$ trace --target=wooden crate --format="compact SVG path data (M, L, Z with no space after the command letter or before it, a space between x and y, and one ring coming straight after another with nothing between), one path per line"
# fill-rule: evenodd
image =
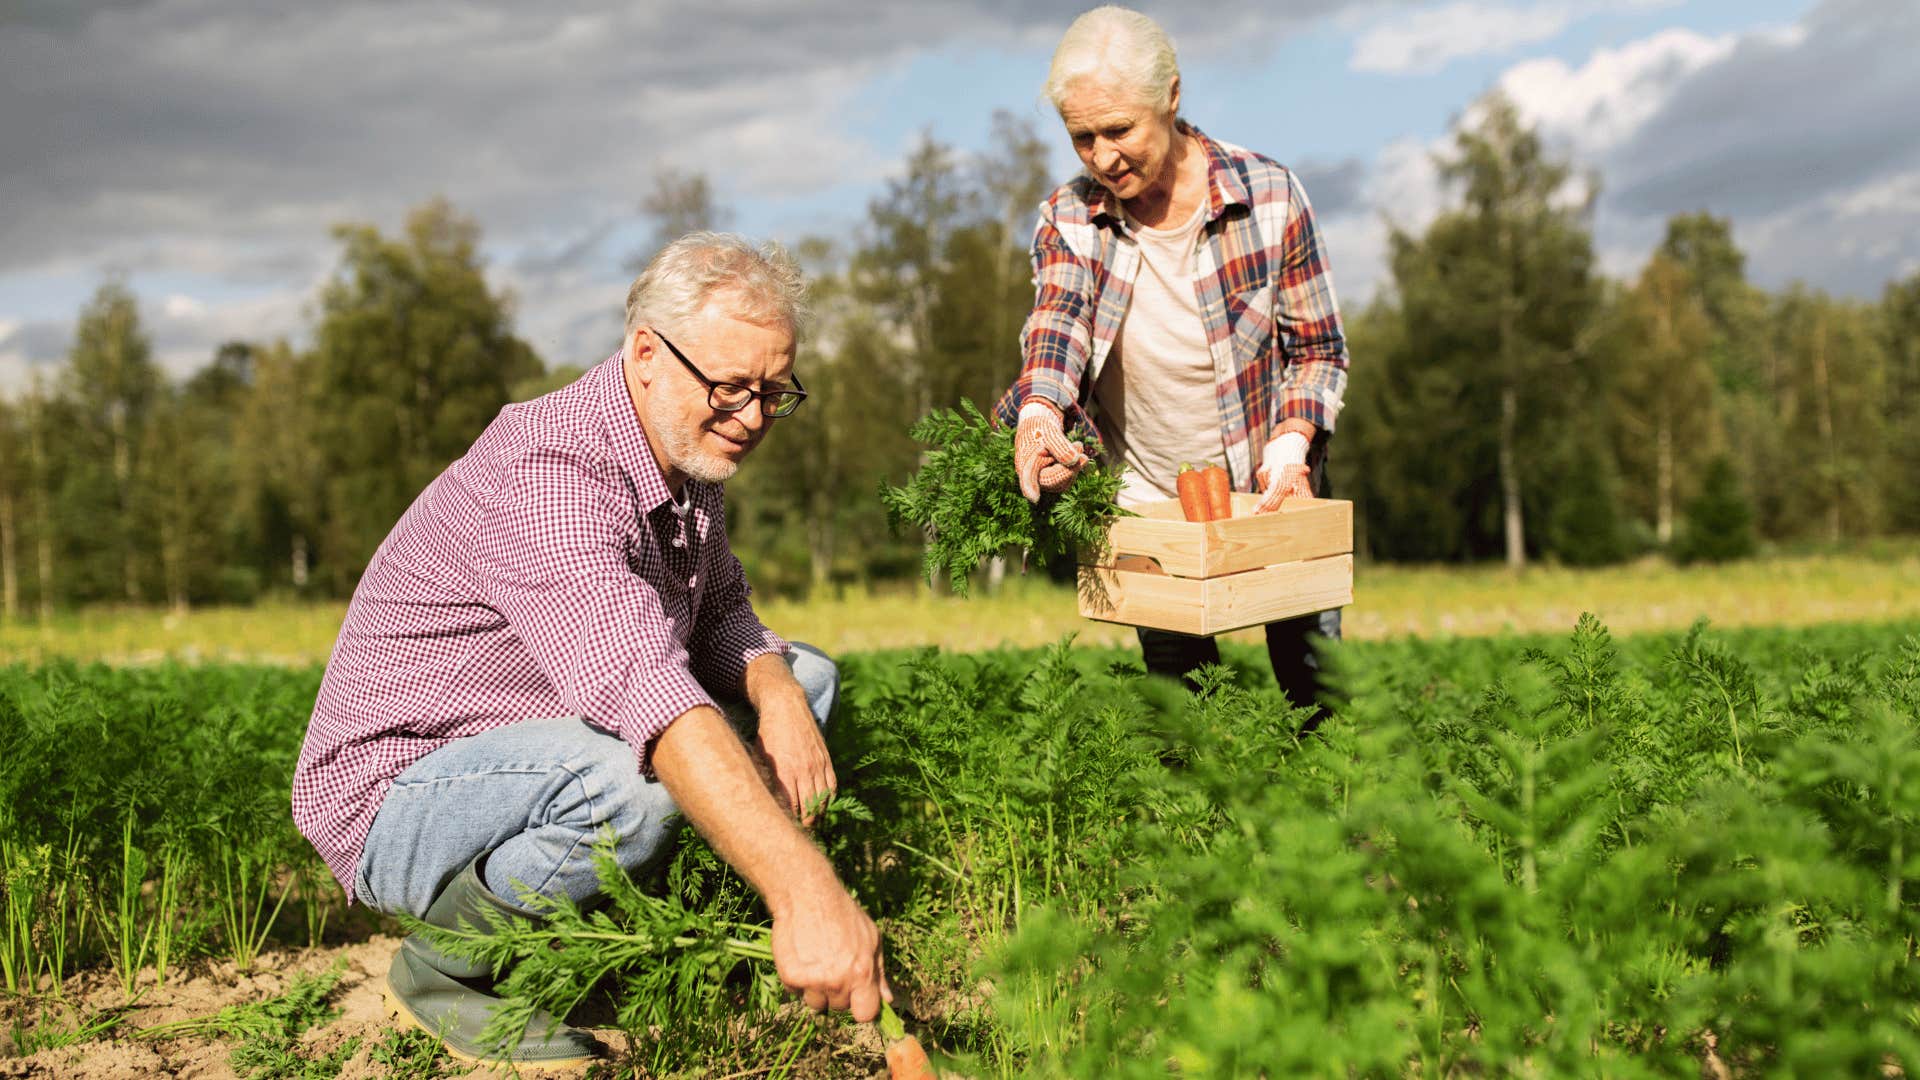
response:
M1271 514L1253 515L1258 496L1234 494L1235 518L1203 523L1186 522L1177 499L1140 507L1139 517L1117 518L1110 527L1105 548L1083 553L1079 576L1079 611L1090 619L1208 636L1352 603L1351 503L1343 500L1293 499Z

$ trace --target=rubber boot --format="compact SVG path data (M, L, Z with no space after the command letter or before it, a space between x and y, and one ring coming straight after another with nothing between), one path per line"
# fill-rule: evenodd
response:
M419 1028L440 1038L454 1057L473 1063L508 1061L524 1064L560 1066L584 1063L598 1056L599 1044L584 1032L560 1023L544 1011L535 1011L518 1046L506 1054L480 1038L502 1000L490 992L494 974L487 964L445 953L417 933L406 937L389 968L386 1005L390 1017L404 1025ZM477 861L463 869L439 894L421 920L432 926L489 933L500 918L519 925L537 925L545 919L512 906L490 892L478 874Z

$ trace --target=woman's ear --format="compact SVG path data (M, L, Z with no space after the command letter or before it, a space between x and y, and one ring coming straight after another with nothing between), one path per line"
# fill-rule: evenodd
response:
M1170 93L1168 107L1168 113L1169 121L1177 120L1179 115L1180 93L1180 76L1174 75L1170 87Z

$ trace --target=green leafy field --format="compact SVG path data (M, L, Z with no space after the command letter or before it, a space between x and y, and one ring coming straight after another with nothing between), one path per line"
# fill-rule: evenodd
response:
M1344 635L1351 641L1565 632L1583 612L1595 612L1619 635L1684 629L1701 616L1724 628L1920 620L1920 546L1890 542L1853 552L1784 554L1727 564L1675 567L1659 559L1592 569L1534 566L1518 574L1499 566L1420 566L1363 564L1356 569L1356 602L1344 611ZM836 655L928 645L967 652L1004 645L1040 647L1073 633L1080 644L1132 644L1131 629L1079 618L1072 587L1050 583L1038 573L1021 576L1016 565L995 590L977 586L966 600L919 585L823 592L807 599L755 598L762 619L790 639L810 642ZM161 609L88 608L39 621L0 623L0 662L37 664L60 658L145 665L165 661L311 665L325 663L346 612L344 603L286 604L196 608L177 613ZM1260 631L1241 631L1235 639L1257 644Z
M1205 694L1143 677L1133 650L1069 645L981 652L879 651L843 657L847 699L830 732L846 793L820 839L884 927L903 1013L958 1071L975 1076L1418 1075L1829 1076L1920 1068L1920 1014L1914 968L1920 857L1920 622L1612 637L1590 619L1569 636L1346 644L1335 657L1349 699L1319 736L1300 742L1258 653L1234 642ZM0 851L6 865L0 967L16 1053L51 1044L164 1037L143 1029L140 1007L76 1018L55 1007L74 972L149 973L342 940L338 895L286 818L287 783L319 671L254 667L81 667L62 663L0 670ZM565 1002L610 986L628 1075L861 1075L880 1066L871 1037L785 1004L759 951L764 916L751 895L695 842L656 881L499 946L523 961L513 985L530 1000ZM241 1075L330 1075L264 1019L231 1035Z

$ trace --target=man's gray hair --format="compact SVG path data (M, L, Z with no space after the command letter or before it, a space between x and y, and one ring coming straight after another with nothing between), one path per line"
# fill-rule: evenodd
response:
M1124 7L1109 5L1086 11L1071 24L1056 47L1045 87L1046 97L1059 110L1072 84L1082 78L1115 82L1158 112L1170 105L1173 83L1179 74L1173 42L1152 18Z
M782 247L771 242L759 247L737 234L699 231L684 235L660 249L630 286L626 308L626 335L641 325L677 326L692 318L718 296L730 316L767 327L784 323L797 340L810 322L806 283L798 266Z

